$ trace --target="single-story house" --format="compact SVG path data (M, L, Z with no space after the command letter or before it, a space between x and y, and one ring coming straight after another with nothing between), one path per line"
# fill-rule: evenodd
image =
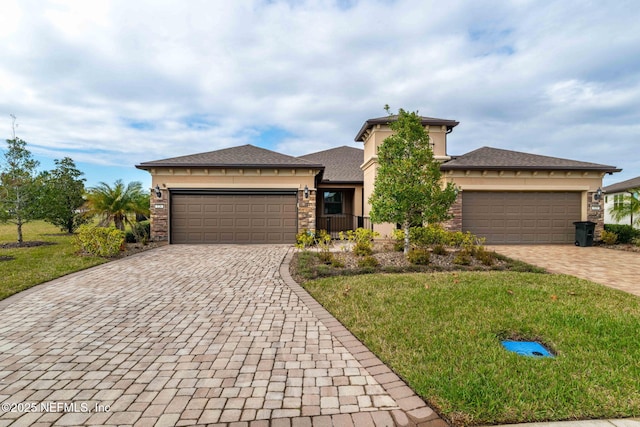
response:
M618 206L624 203L626 197L632 196L639 200L640 196L640 176L634 178L610 185L603 188L602 190L604 194L604 220L605 224L619 224L634 225L633 222L638 219L629 215L618 221L614 219L610 212L610 211L614 206Z
M296 233L305 230L326 229L333 233L362 226L372 227L383 236L390 235L396 224L371 224L368 217L370 210L368 200L373 191L377 165L377 149L391 132L389 123L398 117L387 116L367 120L354 139L363 144L363 149L345 146L295 157L249 145L142 163L136 166L151 173L153 190L151 201L152 240L167 240L171 243L293 243ZM574 243L574 221L595 221L597 234L603 227L603 200L598 197L603 175L621 171L613 166L543 156L487 147L459 156L447 155L447 136L459 123L454 120L422 117L422 123L430 136L435 158L442 162L443 180L454 182L460 191L452 210L454 217L446 224L449 229L467 231L486 238L487 243Z

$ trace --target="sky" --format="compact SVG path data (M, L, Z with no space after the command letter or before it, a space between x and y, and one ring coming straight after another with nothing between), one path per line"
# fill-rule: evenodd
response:
M133 166L143 162L249 144L296 156L344 145L363 147L353 139L366 119L385 116L384 105L461 122L448 137L448 154L458 155L486 146L611 165L624 171L604 178L605 185L640 176L640 1L536 0L491 1L369 0L183 0L179 1L145 0L2 0L0 8L0 139L12 138L12 115L16 115L16 132L46 170L54 167L53 160L69 156L85 174L87 187L120 179L151 185L150 174Z

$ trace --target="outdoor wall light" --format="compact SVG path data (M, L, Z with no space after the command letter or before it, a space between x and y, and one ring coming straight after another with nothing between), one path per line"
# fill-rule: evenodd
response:
M594 200L598 200L597 201L601 200L602 196L602 189L600 188L598 188L594 195Z
M305 185L304 190L304 198L307 199L309 198L309 189L307 185Z
M159 185L156 185L154 189L155 195L158 199L161 199L162 197L162 193L160 189Z

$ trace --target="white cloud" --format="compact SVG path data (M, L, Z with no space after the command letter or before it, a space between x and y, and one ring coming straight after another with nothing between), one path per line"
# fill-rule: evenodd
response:
M280 141L265 141L265 146L293 155L353 143L353 138L365 119L384 115L383 104L419 111L424 115L456 119L461 122L450 138L450 153L459 154L486 145L616 165L626 169L620 180L640 175L640 162L635 155L640 134L640 33L633 30L640 19L640 5L634 2L522 1L441 2L417 0L379 1L203 1L166 2L150 1L5 1L0 14L0 110L8 115L0 121L0 132L10 136L9 112L18 115L20 135L43 155L70 155L87 162L122 165L252 142L263 129L282 129Z

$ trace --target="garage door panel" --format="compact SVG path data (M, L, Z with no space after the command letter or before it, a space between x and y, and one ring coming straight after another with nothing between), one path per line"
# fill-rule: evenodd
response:
M297 202L295 194L288 195L232 194L212 194L204 195L172 194L171 199L171 243L294 243L297 230Z
M481 237L485 237L487 242L492 244L537 243L574 243L574 229L573 222L581 220L581 194L577 192L490 192L464 191L462 199L463 230L471 232Z

